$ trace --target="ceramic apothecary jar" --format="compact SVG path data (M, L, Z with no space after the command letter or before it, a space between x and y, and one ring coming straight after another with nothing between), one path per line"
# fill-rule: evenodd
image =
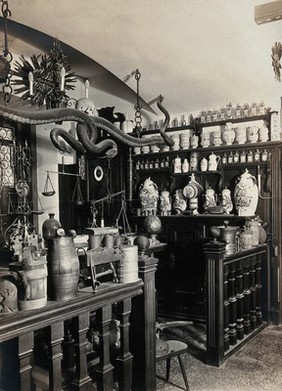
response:
M246 168L245 171L239 178L234 190L234 194L235 206L239 216L254 216L257 208L258 200L258 188L256 178L252 175L250 173Z
M222 141L227 145L232 145L235 139L235 132L233 128L232 130L232 124L231 122L227 122L224 129L222 133Z

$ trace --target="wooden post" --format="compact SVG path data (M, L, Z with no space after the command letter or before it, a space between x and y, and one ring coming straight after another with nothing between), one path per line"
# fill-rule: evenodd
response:
M131 345L130 350L133 355L133 386L132 390L141 391L152 391L156 390L156 367L155 363L156 349L156 310L155 273L157 268L158 260L159 259L143 254L138 258L139 276L143 281L144 285L143 290L143 295L137 297L133 299L131 322L131 339L130 337Z
M224 283L224 262L225 244L217 241L212 241L204 244L204 251L206 259L207 281L207 364L219 366L224 358Z

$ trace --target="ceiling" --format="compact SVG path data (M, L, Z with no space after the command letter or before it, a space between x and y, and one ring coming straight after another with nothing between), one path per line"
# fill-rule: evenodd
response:
M137 67L141 71L140 94L147 102L162 93L165 97L164 104L171 113L187 113L224 105L231 101L234 105L238 102L243 103L263 100L274 109L280 109L281 84L275 80L271 62L271 47L277 41L282 40L282 20L257 26L254 20L254 7L271 0L142 0L138 2L131 0L47 0L9 0L9 7L12 13L11 19L47 33L72 46L96 61L121 79ZM115 105L118 110L126 111L128 103L92 87L90 96L98 106ZM128 85L135 90L135 79L128 80ZM25 47L25 55L34 53L34 49ZM15 47L18 52L22 49Z

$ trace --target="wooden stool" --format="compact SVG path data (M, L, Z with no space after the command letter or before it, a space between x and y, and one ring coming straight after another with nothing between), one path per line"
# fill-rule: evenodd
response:
M185 353L187 351L188 345L180 341L174 340L169 340L164 342L166 343L168 348L163 350L163 352L159 350L157 352L156 358L156 362L162 361L162 360L166 359L166 381L169 382L170 370L170 362L172 357L177 357L178 359L184 381L186 388L187 391L189 391L189 387L187 378L183 359L181 355Z

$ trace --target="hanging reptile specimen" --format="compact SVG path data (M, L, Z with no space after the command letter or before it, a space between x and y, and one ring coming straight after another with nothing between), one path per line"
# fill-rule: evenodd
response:
M157 103L159 108L165 116L164 122L160 130L160 136L155 136L143 138L137 138L125 133L109 121L101 117L97 116L91 117L87 114L76 109L63 107L48 110L24 111L14 109L0 105L0 115L5 119L9 119L16 122L36 125L56 122L71 121L76 122L77 139L65 130L57 127L51 131L50 136L52 142L56 148L63 152L68 151L68 145L81 154L89 154L97 156L105 156L112 159L117 153L117 145L116 141L131 147L157 144L161 147L164 143L172 146L174 143L170 136L165 132L170 120L169 114L162 104L163 98L161 95ZM113 139L107 138L97 142L98 130L100 129L104 131Z

